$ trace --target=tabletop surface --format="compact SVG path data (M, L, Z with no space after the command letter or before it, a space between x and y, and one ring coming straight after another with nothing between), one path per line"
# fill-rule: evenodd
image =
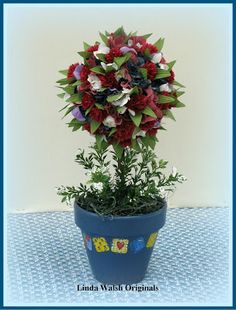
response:
M145 279L139 285L151 286L155 285L160 289L156 291L93 291L77 292L77 284L100 286L100 285L93 277L89 266L80 231L75 225L72 212L54 212L15 214L8 214L7 219L7 232L4 305L9 306L94 306L110 305L115 306L130 305L139 306L178 306L182 305L195 306L209 306L213 305L224 306L231 305L231 251L229 235L229 208L176 208L168 209L166 225L160 230Z

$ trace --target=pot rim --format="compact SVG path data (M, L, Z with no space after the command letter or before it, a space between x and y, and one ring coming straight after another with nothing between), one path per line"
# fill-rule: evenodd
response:
M163 200L163 204L161 208L159 210L145 214L133 215L124 216L110 215L100 215L94 212L88 211L82 208L81 207L75 200L74 203L74 208L78 208L81 210L79 211L83 213L86 215L93 216L91 217L97 218L122 220L130 219L147 218L152 217L158 215L158 213L162 213L164 208L165 210L167 207L167 202L164 198Z

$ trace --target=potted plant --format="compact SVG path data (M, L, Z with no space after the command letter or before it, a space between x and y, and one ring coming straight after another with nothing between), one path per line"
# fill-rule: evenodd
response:
M57 82L62 92L58 96L66 101L65 109L65 116L72 114L73 118L67 125L74 131L81 129L89 132L91 136L95 137L95 141L87 155L82 149L76 156L76 162L84 167L87 172L88 182L77 186L62 186L57 188L58 194L62 196L62 201L69 203L74 200L74 209L75 221L82 231L85 246L93 274L98 281L109 284L124 284L137 283L144 278L148 264L159 230L165 223L168 193L173 191L177 182L182 183L186 178L177 172L174 167L170 174L166 175L165 170L168 161L158 159L154 151L157 140L156 136L159 131L164 129L162 120L166 117L174 119L171 109L185 106L178 98L184 93L180 89L184 86L175 80L175 75L172 69L175 61L167 62L161 51L165 40L161 38L154 45L147 42L150 34L139 36L135 33L126 34L122 26L113 33L100 34L102 41L91 45L84 43L84 50L78 53L83 59L83 63L72 64L69 69L60 71L65 77Z

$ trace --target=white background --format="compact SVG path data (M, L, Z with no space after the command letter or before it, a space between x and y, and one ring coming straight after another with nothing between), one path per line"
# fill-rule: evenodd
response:
M138 30L139 34L154 33L149 40L154 43L159 37L165 37L166 41L163 51L168 62L177 59L175 67L176 79L186 86L186 94L182 98L187 107L174 111L177 122L166 121L167 131L160 133L156 152L162 158L169 160L171 170L172 164L189 179L184 185L180 185L171 200L170 206L224 206L230 204L231 190L231 108L231 5L16 5L5 5L4 23L5 33L5 104L5 203L9 211L31 211L60 210L64 208L54 190L55 185L76 185L85 179L83 170L74 161L77 149L81 147L86 149L93 140L87 133L77 132L73 133L65 124L67 120L62 120L58 110L63 107L63 101L56 97L57 91L55 81L62 77L57 72L82 59L75 53L83 49L83 40L91 44L99 38L98 31L113 31L123 24L127 32Z

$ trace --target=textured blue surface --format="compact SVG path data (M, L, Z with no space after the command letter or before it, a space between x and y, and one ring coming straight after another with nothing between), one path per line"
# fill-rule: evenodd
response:
M229 213L227 208L176 208L168 210L166 225L161 229L155 246L146 277L139 285L157 285L160 290L156 292L116 291L80 292L76 290L77 284L92 285L100 285L93 277L89 267L80 231L74 224L73 214L69 212L61 212L21 214L8 214L7 237L7 262L4 305L69 305L73 306L84 305L151 305L230 305L231 301L230 296L231 284L230 280L229 249Z

